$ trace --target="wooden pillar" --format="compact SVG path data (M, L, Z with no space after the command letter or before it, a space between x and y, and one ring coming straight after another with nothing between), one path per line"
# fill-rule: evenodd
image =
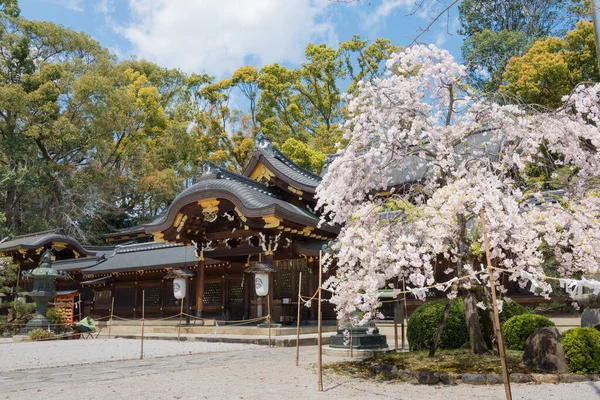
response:
M203 318L203 303L204 293L205 271L205 264L204 253L202 250L201 252L196 273L196 317Z

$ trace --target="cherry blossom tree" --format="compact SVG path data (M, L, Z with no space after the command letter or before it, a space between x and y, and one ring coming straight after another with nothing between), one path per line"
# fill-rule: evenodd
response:
M465 298L465 308L472 352L487 352L478 319L474 287L489 284L487 275L480 273L484 246L479 215L481 207L485 209L491 255L498 291L506 293L502 278L506 277L538 295L548 297L555 288L545 277L549 275L574 279L596 273L600 260L600 179L599 84L579 85L564 101L563 107L551 112L513 105L502 105L476 95L463 83L467 67L457 64L448 52L432 46L415 46L395 55L387 62L388 73L383 79L361 83L357 94L349 102L350 117L346 124L347 149L333 160L318 190L318 205L323 213L322 222L340 224L343 228L328 259L337 265L336 275L327 281L340 320L356 319L356 310L361 310L359 324L380 317L378 291L384 288L400 289L393 284L402 278L416 297L423 299L429 290L443 290L451 298L459 295ZM441 268L445 279L436 280L436 271ZM443 282L435 289L427 287Z

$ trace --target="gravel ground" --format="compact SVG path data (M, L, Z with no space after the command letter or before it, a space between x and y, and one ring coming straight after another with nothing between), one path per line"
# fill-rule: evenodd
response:
M116 339L95 339L91 340L50 341L8 343L0 343L0 372L15 370L71 365L75 365L122 360L132 360L140 358L141 344L139 340ZM144 358L151 358L189 354L232 351L254 347L249 345L217 343L146 340L144 344Z
M48 343L24 343L0 346L1 364L9 360L5 355L9 353L23 360L10 360L28 366L26 370L0 373L0 399L61 399L77 397L87 400L102 399L292 399L424 399L462 400L467 399L505 399L503 386L427 386L363 380L329 373L324 374L324 392L318 392L316 368L317 350L315 346L301 348L300 366L295 368L295 348L270 348L245 345L224 345L213 343L176 343L161 341L147 341L148 349L154 347L157 355L181 350L202 352L198 354L157 358L102 362L86 365L35 369L32 359L51 353L55 363L63 359L65 363L78 353L98 361L109 359L116 346L136 356L139 342L90 340L74 342L68 341ZM574 399L583 400L600 398L600 381L568 384L512 384L513 399L538 399L551 400ZM324 362L337 361L334 357L324 356ZM180 350L172 350L176 345Z

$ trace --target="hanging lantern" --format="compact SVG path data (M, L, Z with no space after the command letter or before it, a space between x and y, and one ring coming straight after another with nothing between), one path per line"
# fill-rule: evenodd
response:
M255 290L257 295L260 296L264 296L268 295L269 291L269 277L268 273L264 272L260 272L262 273L255 273Z
M173 285L174 297L177 299L181 299L185 298L186 294L186 290L187 286L185 278L175 278L173 281Z
M253 262L249 268L248 268L243 272L248 273L254 273L255 277L255 289L257 296L264 296L268 295L269 291L269 274L278 270L269 262L260 262Z

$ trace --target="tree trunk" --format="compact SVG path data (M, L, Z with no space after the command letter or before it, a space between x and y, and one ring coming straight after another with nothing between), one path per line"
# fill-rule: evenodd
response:
M492 322L492 327L493 331L491 336L492 342L492 346L490 350L495 351L493 343L497 343L497 339L496 335L498 331L496 325L496 323L494 313L493 303L490 289L486 286L484 286L484 292L487 300L488 306L488 311L490 318Z
M429 357L434 357L442 334L446 324L449 314L451 307L453 301L449 298L447 298L445 308L440 320L440 323L433 341L430 347Z
M481 326L480 326L478 313L476 307L476 302L475 298L471 292L467 291L465 298L465 309L466 319L470 342L471 351L475 354L483 354L489 352L481 331Z

